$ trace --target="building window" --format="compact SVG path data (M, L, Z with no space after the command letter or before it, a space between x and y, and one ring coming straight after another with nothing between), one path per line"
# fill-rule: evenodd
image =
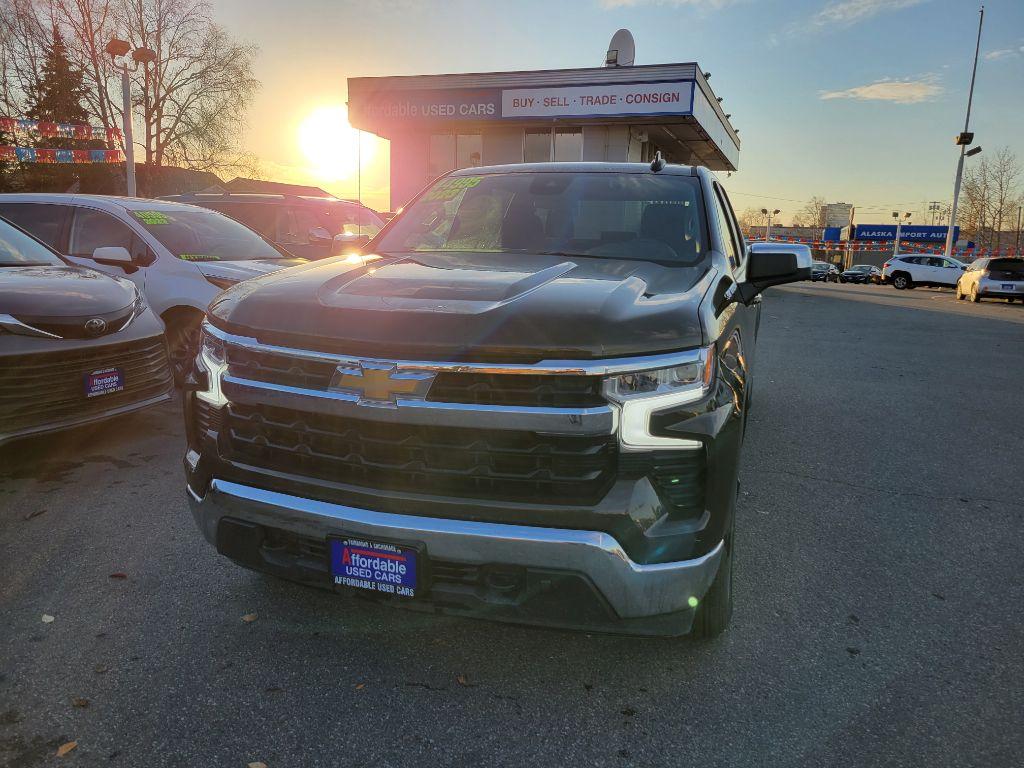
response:
M578 162L582 160L583 150L583 137L582 129L555 129L553 141L554 153L554 162Z
M524 137L524 162L528 163L543 162L547 162L551 160L551 129L543 129L541 130L526 130Z
M428 162L428 174L431 180L455 168L455 136L451 134L432 134L429 139Z
M482 165L482 136L479 134L460 134L456 136L456 168L476 167Z

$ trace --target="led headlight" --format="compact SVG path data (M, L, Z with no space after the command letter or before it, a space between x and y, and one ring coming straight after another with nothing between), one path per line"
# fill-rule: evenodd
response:
M663 448L698 448L702 443L694 440L656 436L650 433L650 420L653 413L699 400L711 390L715 371L715 344L696 352L694 359L671 367L618 374L607 378L604 383L603 392L608 399L619 405L620 413L619 435L622 447L627 450L647 450Z
M222 392L221 383L222 376L227 370L227 362L226 353L223 341L212 333L208 324L204 322L201 329L200 344L198 364L207 371L208 389L196 392L196 397L205 401L216 407L222 407L228 403Z

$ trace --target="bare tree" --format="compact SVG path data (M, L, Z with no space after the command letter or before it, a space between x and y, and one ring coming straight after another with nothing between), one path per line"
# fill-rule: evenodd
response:
M766 225L766 216L762 213L760 208L748 207L738 216L739 224L744 231L750 231L753 227Z
M87 89L85 100L90 112L98 117L105 129L116 126L118 112L113 108L112 88L117 89L116 73L105 49L107 42L116 35L114 20L114 0L56 0L56 16L65 28L68 49L83 74Z
M237 151L238 139L245 127L245 110L260 85L251 71L257 48L235 42L224 29L212 20L209 4L204 0L121 0L118 12L118 24L135 46L150 48L157 53L156 62L136 72L134 84L143 114L145 156L147 164L159 166L169 162L196 169L212 170L246 163L246 157Z
M5 0L6 7L0 14L0 101L7 114L22 114L27 106L29 93L38 83L47 46L52 39L52 32L55 25L54 10L51 3L40 0Z
M984 157L980 162L971 165L965 173L962 189L961 204L958 217L962 232L973 240L981 247L1000 247L1003 243L1005 233L1012 233L1016 225L1016 213L1021 197L1021 191L1018 184L1022 171L1018 157L1007 147L1003 147L993 155Z
M815 196L808 200L805 204L792 218L792 226L801 227L824 227L822 209L826 204L825 198L819 196Z

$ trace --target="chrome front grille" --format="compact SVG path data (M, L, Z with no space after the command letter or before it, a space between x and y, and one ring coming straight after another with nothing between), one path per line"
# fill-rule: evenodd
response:
M446 372L438 373L426 397L427 402L507 406L579 408L602 406L607 404L601 394L601 376L534 374L496 374L472 371ZM293 357L281 353L228 345L227 352L229 374L242 379L315 391L328 391L337 366L331 362Z

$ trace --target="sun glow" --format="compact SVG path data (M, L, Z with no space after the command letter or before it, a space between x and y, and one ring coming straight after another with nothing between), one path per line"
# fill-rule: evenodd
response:
M357 130L349 125L346 106L318 107L304 119L298 130L299 147L311 166L311 171L324 181L335 181L352 178L357 174L360 162L364 171L373 157L376 143L372 135Z

